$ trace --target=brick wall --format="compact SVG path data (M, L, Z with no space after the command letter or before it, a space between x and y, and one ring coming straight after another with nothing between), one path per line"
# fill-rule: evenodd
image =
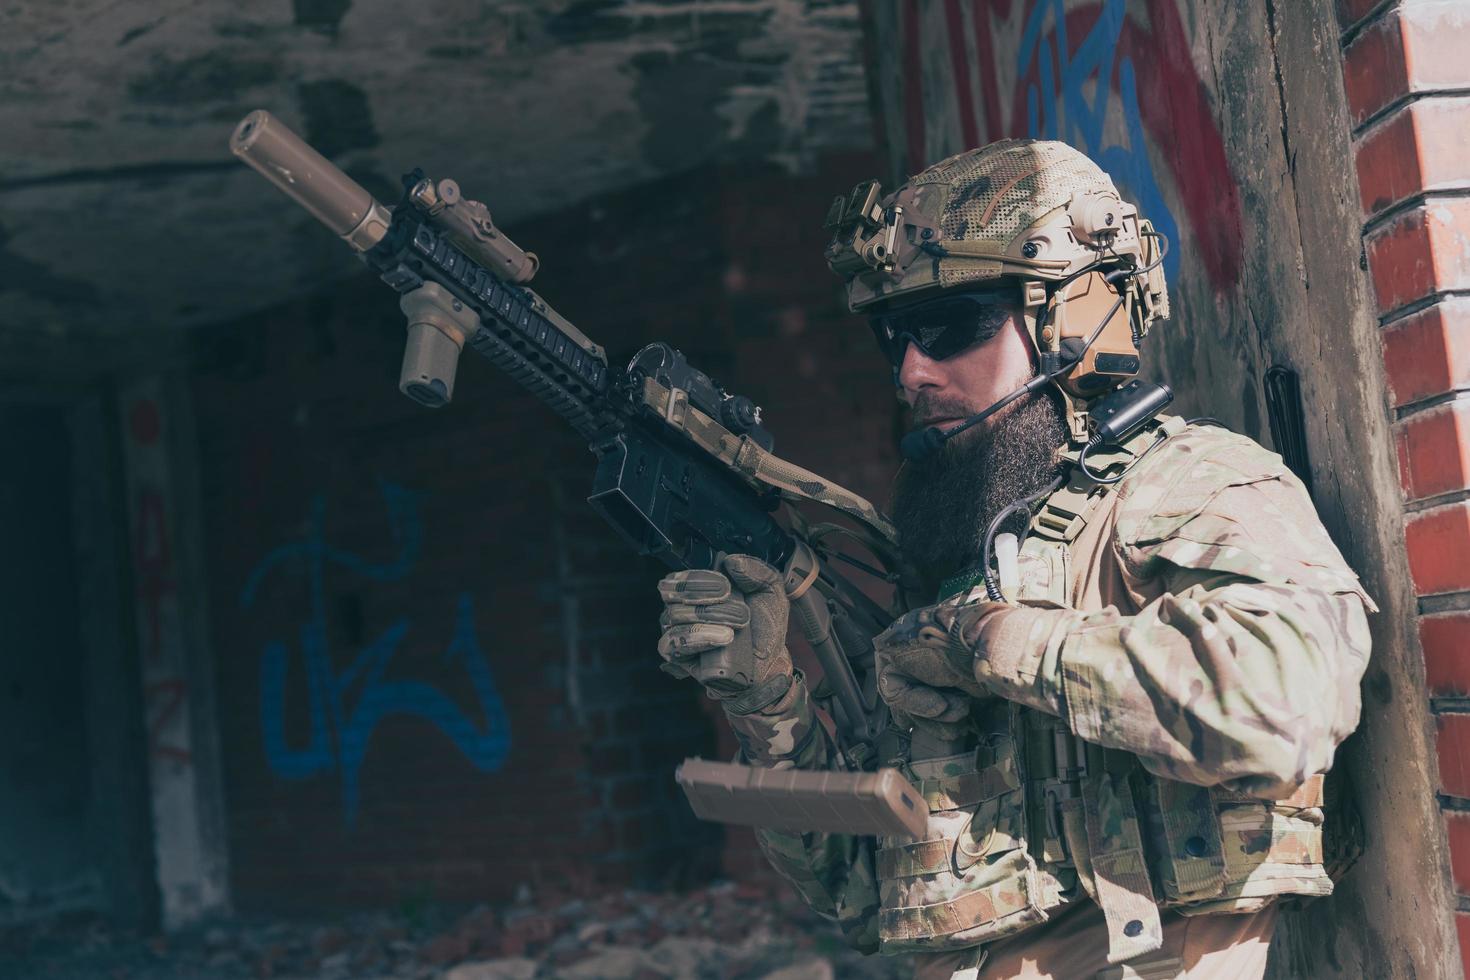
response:
M656 671L657 567L629 555L584 502L593 458L550 414L479 359L465 357L452 407L432 413L396 393L403 329L391 291L363 277L205 335L194 378L234 896L244 911L506 898L518 887L680 883L716 874L763 874L748 834L694 822L671 780L672 768L687 754L728 755L730 740L694 687ZM780 451L866 494L882 497L893 462L894 403L865 333L847 320L821 256L821 220L831 196L874 170L869 159L834 159L804 178L772 170L708 170L605 198L511 231L544 259L537 290L621 360L652 339L670 340L715 377L763 404Z
M1440 802L1448 835L1462 958L1470 966L1470 610L1470 357L1470 148L1470 8L1454 0L1406 0L1396 3L1337 0L1344 53L1344 83L1351 111L1360 196L1365 216L1364 249L1378 307L1401 481L1407 509L1406 543L1413 586L1419 597L1419 630L1438 739Z

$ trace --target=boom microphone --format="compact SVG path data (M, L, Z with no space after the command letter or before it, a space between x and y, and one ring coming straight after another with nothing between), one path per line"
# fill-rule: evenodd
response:
M947 437L941 430L935 427L926 427L911 431L901 438L899 449L905 459L916 462L926 458L942 446Z
M966 418L961 424L946 432L936 427L930 426L914 430L905 435L900 442L900 452L909 461L918 462L933 454L949 440L978 424L1024 395L1039 389L1055 377L1055 372L1036 375L1020 387L980 412Z

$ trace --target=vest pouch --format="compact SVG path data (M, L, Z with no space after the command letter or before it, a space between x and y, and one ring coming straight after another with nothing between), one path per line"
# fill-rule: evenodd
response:
M1225 885L1213 900L1179 909L1183 914L1203 914L1256 911L1279 896L1318 897L1331 894L1334 886L1323 865L1323 846L1320 809L1293 809L1270 803L1230 804L1221 810L1219 818L1225 858Z
M1151 797L1145 797L1151 806L1150 820L1156 842L1162 843L1156 867L1165 904L1202 901L1221 894L1226 882L1226 857L1214 796L1209 788L1161 778L1153 778Z
M1322 799L1323 776L1310 777L1290 798L1266 801L1216 788L1208 790L1154 777L1152 799L1157 809L1152 823L1161 858L1158 869L1167 894L1163 905L1176 907L1185 915L1254 912L1282 895L1309 897L1331 894L1332 881L1324 867Z
M879 914L880 950L886 954L917 951L938 952L967 948L1018 932L1046 918L1046 905L1035 862L1026 848L1026 811L1013 741L1008 734L991 734L975 752L909 762L909 774L930 807L929 833L925 841L881 838L876 860L882 908Z

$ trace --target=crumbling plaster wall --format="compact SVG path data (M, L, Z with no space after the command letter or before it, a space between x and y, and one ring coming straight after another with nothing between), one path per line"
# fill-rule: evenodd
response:
M904 174L973 144L1007 136L1062 138L1095 156L1175 243L1168 267L1175 315L1146 342L1145 361L1177 390L1182 413L1214 415L1270 446L1262 379L1269 366L1284 365L1299 372L1316 503L1330 531L1381 607L1373 622L1375 654L1363 687L1363 724L1340 755L1363 811L1368 851L1332 897L1285 916L1273 952L1273 976L1459 977L1443 834L1437 817L1422 665L1414 630L1415 603L1403 548L1403 515L1390 435L1378 331L1360 250L1363 213L1357 199L1336 22L1329 0L1224 2L1217 0L922 0L911 4L867 4L875 90L893 175Z
M81 367L65 342L104 345L115 362L117 339L144 334L154 353L184 326L225 322L348 277L357 268L344 248L229 155L226 142L235 123L255 107L271 109L375 194L395 201L400 174L418 165L434 176L455 176L505 224L720 160L771 161L799 170L823 152L871 146L856 0L761 0L692 4L675 0L427 0L407 6L387 0L295 0L266 4L28 0L0 8L0 290L0 350L65 371Z

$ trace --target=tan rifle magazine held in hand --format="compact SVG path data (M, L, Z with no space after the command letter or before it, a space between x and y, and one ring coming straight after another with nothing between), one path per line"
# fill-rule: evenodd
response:
M819 831L860 835L882 835L920 838L925 834L929 813L923 797L896 769L886 768L873 772L783 769L779 770L692 758L684 761L674 773L695 814L702 819L795 832Z

